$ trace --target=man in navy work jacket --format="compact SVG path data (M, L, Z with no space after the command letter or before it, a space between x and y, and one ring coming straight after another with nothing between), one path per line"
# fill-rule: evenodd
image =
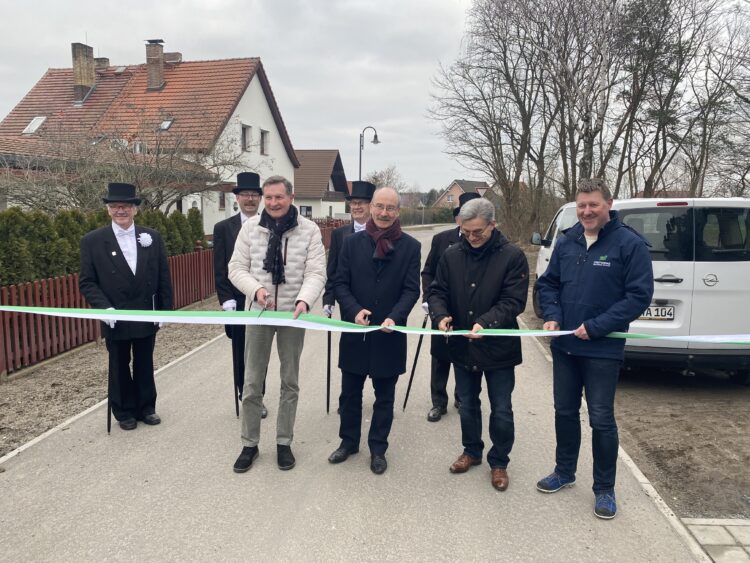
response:
M335 277L335 295L340 305L342 319L362 325L381 325L381 330L364 334L342 333L339 348L339 367L342 371L342 383L340 399L340 446L329 457L330 463L340 463L359 450L362 412L362 394L365 381L370 376L376 394L368 440L371 457L370 469L376 474L382 474L388 468L385 455L388 445L388 436L392 425L395 388L399 375L406 371L406 335L388 330L389 325L406 325L409 313L419 297L420 243L401 231L399 217L400 202L398 193L392 188L384 187L375 191L371 204L371 216L364 231L351 235L344 240Z
M140 202L133 185L120 183L109 183L107 196L103 199L112 220L111 224L86 234L81 241L79 287L90 306L99 309L151 310L172 310L172 289L165 244L157 231L136 225L134 221ZM131 322L110 320L102 323L102 330L109 356L108 393L113 414L123 430L135 430L138 419L149 425L157 425L162 421L155 411L157 393L154 380L153 352L159 323L147 322ZM132 356L132 376L130 368Z
M606 519L614 518L617 509L614 489L619 442L614 412L614 398L619 372L624 356L624 340L605 337L612 331L628 331L629 323L638 318L650 303L653 293L653 271L647 242L635 231L619 220L617 212L611 210L612 198L606 183L600 179L581 180L576 195L578 223L564 232L553 252L546 272L537 282L545 330L573 330L573 334L554 338L552 344L556 442L556 464L554 472L537 482L537 490L550 494L574 484L581 438L579 414L582 392L586 393L590 425L592 429L594 511L596 516Z

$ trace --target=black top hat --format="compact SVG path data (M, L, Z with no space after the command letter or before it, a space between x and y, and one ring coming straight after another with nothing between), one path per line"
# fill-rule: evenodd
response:
M466 193L462 193L459 197L459 208L464 205L469 201L473 199L481 198L480 194L479 194L475 192L468 192Z
M242 191L252 190L262 194L262 190L260 186L260 178L257 173L249 172L243 172L238 174L237 175L237 183L236 187L232 189L233 193L237 194Z
M141 201L141 198L136 197L136 189L134 185L123 183L108 183L108 193L103 199L104 203L113 203L118 202L127 203L131 203L135 205L140 205Z
M376 186L368 181L352 181L352 190L350 195L345 196L346 200L355 199L363 199L371 202Z
M453 209L453 218L457 217L460 212L462 206L466 204L468 201L482 197L478 193L474 192L468 192L466 193L462 193L459 197L459 205Z

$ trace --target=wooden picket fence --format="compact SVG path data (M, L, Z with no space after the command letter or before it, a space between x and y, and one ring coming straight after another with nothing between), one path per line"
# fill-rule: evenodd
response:
M0 312L0 380L23 368L28 367L87 343L101 339L100 321L63 318L40 315ZM77 273L70 275L35 281L0 288L0 305L35 306L59 308L89 308L80 292ZM215 281L213 265L213 249L168 257L173 289L173 307L179 309L205 299L215 293ZM322 234L324 246L329 248L332 231L347 222L334 219L316 219Z
M100 322L93 320L62 318L40 315L0 312L0 379L25 367L33 365L79 346L99 339L101 335ZM0 303L4 305L33 306L60 308L89 308L80 292L77 273L63 276L0 288ZM215 282L213 266L213 250L204 250L168 258L173 288L174 309L178 309L207 298L215 292Z

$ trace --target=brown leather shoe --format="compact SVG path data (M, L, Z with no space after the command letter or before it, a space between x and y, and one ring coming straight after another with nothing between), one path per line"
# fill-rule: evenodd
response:
M471 467L481 464L482 461L481 458L474 458L464 453L458 457L458 458L450 467L449 469L451 473L458 474L467 472Z
M504 491L508 488L509 482L509 477L505 468L491 468L491 480L493 487L499 491Z

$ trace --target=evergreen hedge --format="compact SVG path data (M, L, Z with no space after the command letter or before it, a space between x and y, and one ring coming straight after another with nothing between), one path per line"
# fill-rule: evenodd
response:
M81 239L87 232L111 224L106 208L95 212L85 212L78 210L63 210L52 216L39 211L25 211L15 207L0 212L0 286L15 284L78 272L80 256L79 244ZM159 210L140 210L135 219L136 224L156 229L164 239L169 256L193 252L197 245L205 247L200 210L190 209L187 219L181 212L175 210L168 217Z

